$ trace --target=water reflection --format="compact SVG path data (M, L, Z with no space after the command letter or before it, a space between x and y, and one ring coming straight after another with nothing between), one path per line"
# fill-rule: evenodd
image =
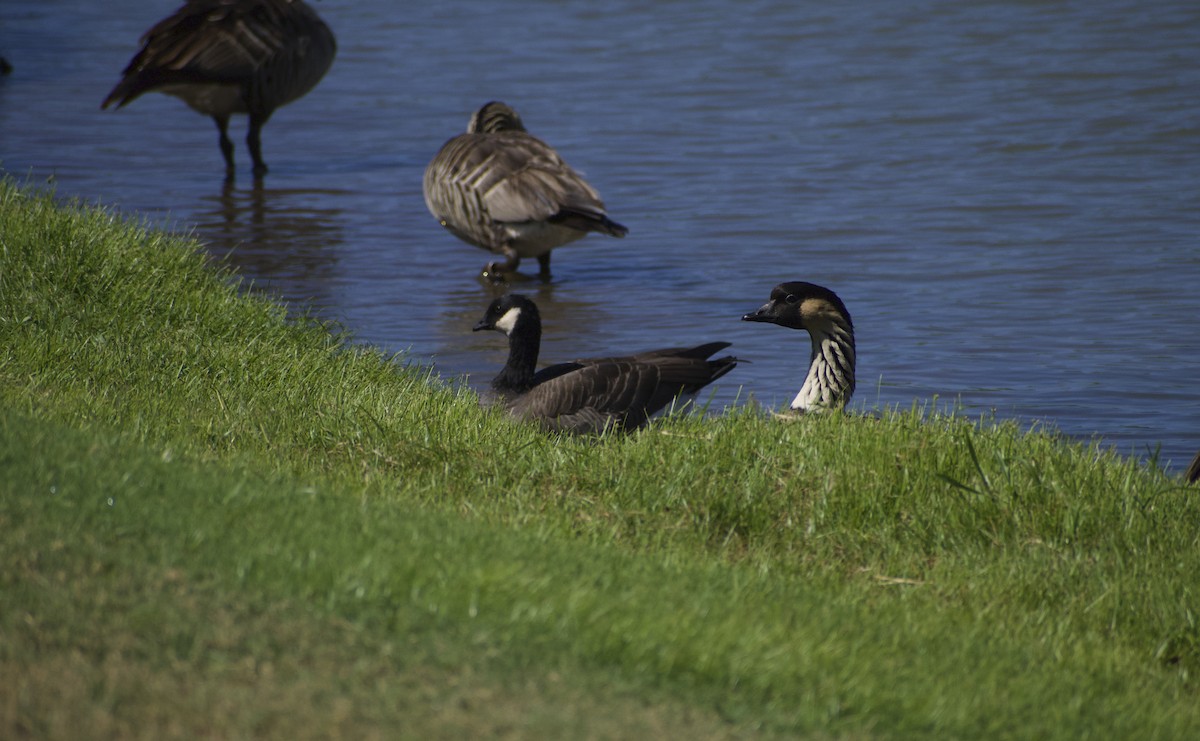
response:
M292 304L310 304L322 307L334 304L332 289L340 245L344 242L342 209L336 206L345 194L341 191L313 189L279 189L266 187L261 179L249 187L240 189L235 182L223 181L219 194L202 198L204 205L196 213L196 231L212 255L226 261L242 275L253 276L256 288L265 290Z

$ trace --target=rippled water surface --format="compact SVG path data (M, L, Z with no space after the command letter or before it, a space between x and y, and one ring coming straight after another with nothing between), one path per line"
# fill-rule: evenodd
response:
M254 189L238 120L239 180L227 188L213 124L166 95L148 95L117 112L98 109L146 29L177 6L176 0L6 0L0 10L0 52L14 67L0 82L0 169L23 179L54 182L59 194L110 205L197 236L262 288L345 324L357 337L482 386L504 361L503 337L469 330L495 292L475 277L489 256L442 231L425 209L420 192L422 169L445 139L462 131L471 112L489 99L503 99L592 182L630 234L624 241L593 236L554 253L554 282L520 284L544 308L546 361L724 338L751 362L724 378L712 402L718 407L752 396L766 405L785 406L799 386L808 356L807 337L777 327L739 322L782 280L804 279L830 286L847 301L859 333L859 407L957 400L966 411L1049 422L1074 437L1101 436L1123 452L1146 456L1158 448L1173 467L1183 466L1200 445L1200 9L1195 2L796 3L773 0L742 2L472 2L405 4L366 0L313 3L337 34L340 53L325 81L307 97L278 111L264 130L265 187Z

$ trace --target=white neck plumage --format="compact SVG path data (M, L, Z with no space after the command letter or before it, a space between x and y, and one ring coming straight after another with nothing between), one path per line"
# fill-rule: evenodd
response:
M791 404L791 409L803 413L817 413L840 409L848 402L855 388L855 365L856 357L853 331L851 327L834 319L828 319L819 326L808 325L812 343L812 351L809 372L799 392Z

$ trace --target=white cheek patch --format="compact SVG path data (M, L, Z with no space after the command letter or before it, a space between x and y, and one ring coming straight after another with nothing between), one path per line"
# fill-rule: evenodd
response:
M521 311L520 307L515 307L508 310L500 319L495 322L495 328L507 334L511 334L519 318Z

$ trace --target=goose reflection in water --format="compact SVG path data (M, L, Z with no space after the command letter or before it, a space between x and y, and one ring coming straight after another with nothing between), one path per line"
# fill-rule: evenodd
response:
M294 306L318 311L337 302L329 290L344 239L342 209L323 204L344 202L344 193L329 190L264 188L260 182L249 188L239 188L227 180L218 195L204 199L211 202L211 208L197 210L196 233L211 255L227 264L259 290L264 290Z

